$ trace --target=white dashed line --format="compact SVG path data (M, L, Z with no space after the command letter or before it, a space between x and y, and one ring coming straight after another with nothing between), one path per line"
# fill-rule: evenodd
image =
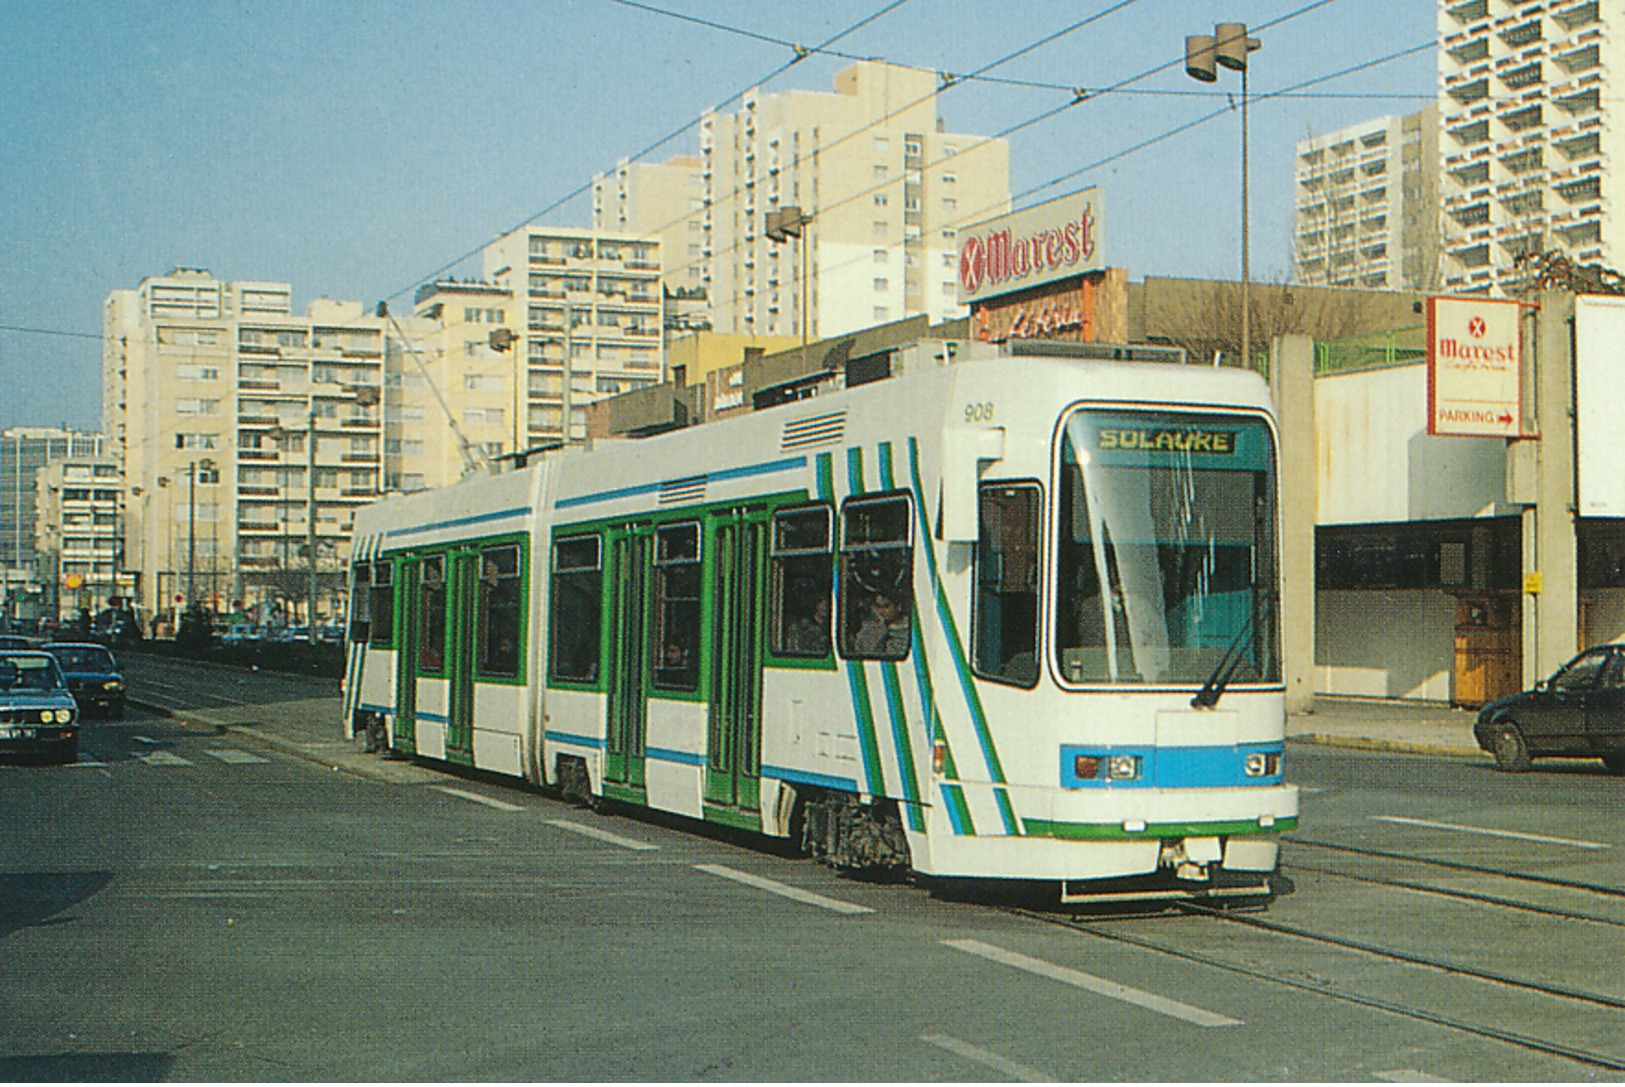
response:
M1055 1078L948 1035L938 1034L921 1035L921 1040L991 1069L1013 1080L1025 1082L1051 1082Z
M833 899L725 866L724 865L695 865L698 870L800 902L847 915L865 914L875 912L869 908Z
M637 851L652 851L660 849L657 845L628 838L594 827L561 819L548 819L547 824L567 831L624 848Z
M266 764L269 760L251 753L235 749L207 749L206 753L225 763L238 765L257 764Z
M1578 848L1598 850L1611 848L1611 844L1589 841L1577 840L1511 831L1394 816L1371 816L1372 820L1437 829L1450 830L1466 833L1570 846Z
M1154 1012L1205 1027L1234 1026L1242 1025L1242 1021L1127 986L1109 980L1026 956L975 940L949 940L943 942L947 946L1107 997L1139 1006Z
M194 765L191 761L165 751L159 751L140 757L140 761L152 766L160 766L177 767Z
M1456 1081L1430 1075L1419 1071L1408 1069L1382 1071L1374 1073L1374 1078L1381 1081L1396 1083L1447 1083Z
M435 790L447 795L485 805L502 811L515 812L527 810L524 806L516 805L486 797L476 793L443 786L433 786Z

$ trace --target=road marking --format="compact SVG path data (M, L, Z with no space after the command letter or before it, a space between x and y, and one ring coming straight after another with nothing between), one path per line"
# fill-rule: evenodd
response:
M660 849L657 845L624 837L598 828L562 819L548 819L547 823L552 826L624 848L637 851L652 851Z
M950 947L1101 995L1139 1006L1151 1011L1206 1027L1243 1025L1242 1021L1140 990L1106 979L1046 962L975 940L948 940L942 942Z
M78 768L100 768L105 767L109 764L103 761L83 760L79 760L69 765Z
M237 765L256 764L266 764L269 760L251 753L235 749L207 749L206 753L225 763Z
M192 766L192 762L179 756L163 751L158 751L144 756L140 756L140 760L152 766Z
M486 797L476 793L443 786L432 786L435 790L448 795L489 806L503 811L516 812L527 810L525 807Z
M1502 830L1393 816L1371 816L1373 820L1438 829L1452 830L1467 833L1570 846L1578 848L1599 850L1611 848L1611 844Z
M1436 1077L1419 1071L1408 1069L1384 1071L1374 1073L1374 1078L1380 1081L1398 1083L1442 1083L1457 1082L1446 1078Z
M994 1070L1014 1080L1028 1082L1051 1082L1054 1078L1031 1068L947 1035L937 1034L921 1035L921 1041L938 1047Z
M875 912L870 908L833 899L722 865L706 865L695 865L698 870L800 902L816 906L839 913L851 915Z
M159 741L142 735L133 735L131 738L137 742L149 745L157 745Z

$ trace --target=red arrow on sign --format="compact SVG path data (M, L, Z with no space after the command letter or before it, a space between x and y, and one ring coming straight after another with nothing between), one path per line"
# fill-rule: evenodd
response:
M1504 413L1496 420L1504 426L1509 426L1513 423L1513 418L1510 413Z

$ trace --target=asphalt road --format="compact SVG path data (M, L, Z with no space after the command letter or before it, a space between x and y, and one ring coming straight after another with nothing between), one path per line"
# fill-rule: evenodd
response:
M91 725L79 765L0 764L0 1079L359 1080L1572 1080L1625 1078L1625 828L1625 780L1573 768L1511 777L1472 762L1293 748L1288 773L1304 787L1304 826L1286 846L1277 899L1260 913L1078 916L1009 898L945 902L912 885L860 883L746 840L694 832L692 825L580 810L511 783L444 774L394 784L351 776L225 735L203 734L139 713L122 723Z

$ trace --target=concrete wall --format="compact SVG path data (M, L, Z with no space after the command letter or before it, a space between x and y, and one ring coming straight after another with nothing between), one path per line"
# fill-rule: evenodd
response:
M1323 591L1316 593L1315 628L1316 650L1315 680L1317 694L1450 701L1454 662L1455 599L1440 589L1375 591Z
M1585 592L1584 622L1581 634L1581 646L1589 646L1609 642L1625 641L1625 588L1591 589Z

